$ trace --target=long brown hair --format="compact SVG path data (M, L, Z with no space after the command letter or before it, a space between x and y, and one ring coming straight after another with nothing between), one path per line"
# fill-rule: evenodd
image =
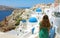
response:
M50 24L49 19L47 15L44 15L42 21L41 20L41 24L40 28L45 27L49 29L50 28Z

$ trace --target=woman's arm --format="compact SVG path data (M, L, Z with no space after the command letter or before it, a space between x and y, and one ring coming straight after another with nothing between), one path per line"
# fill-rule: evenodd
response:
M40 22L39 25L39 31L42 27L41 23Z
M50 30L51 26L49 27L48 28L48 32L50 32Z

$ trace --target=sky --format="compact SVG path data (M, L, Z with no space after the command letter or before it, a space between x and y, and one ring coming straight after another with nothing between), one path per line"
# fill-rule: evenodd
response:
M53 0L0 0L0 5L2 5L14 7L32 7L34 5L41 3L45 3L45 4L49 3L53 3L55 1Z

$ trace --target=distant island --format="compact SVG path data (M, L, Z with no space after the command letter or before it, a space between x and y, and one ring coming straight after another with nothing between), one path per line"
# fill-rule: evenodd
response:
M23 9L28 8L29 9L31 7L16 7L16 8L8 6L0 5L0 10L10 10L19 9Z
M17 8L10 7L8 6L0 5L0 10L13 10Z

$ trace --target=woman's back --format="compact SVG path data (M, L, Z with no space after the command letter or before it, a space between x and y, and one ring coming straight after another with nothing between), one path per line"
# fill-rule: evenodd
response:
M49 36L48 29L46 28L41 28L39 32L39 34L40 38L48 38Z
M49 33L50 23L47 15L45 15L44 17L43 15L43 20L39 23L40 27L38 28L40 29L39 32L39 38L49 38Z

